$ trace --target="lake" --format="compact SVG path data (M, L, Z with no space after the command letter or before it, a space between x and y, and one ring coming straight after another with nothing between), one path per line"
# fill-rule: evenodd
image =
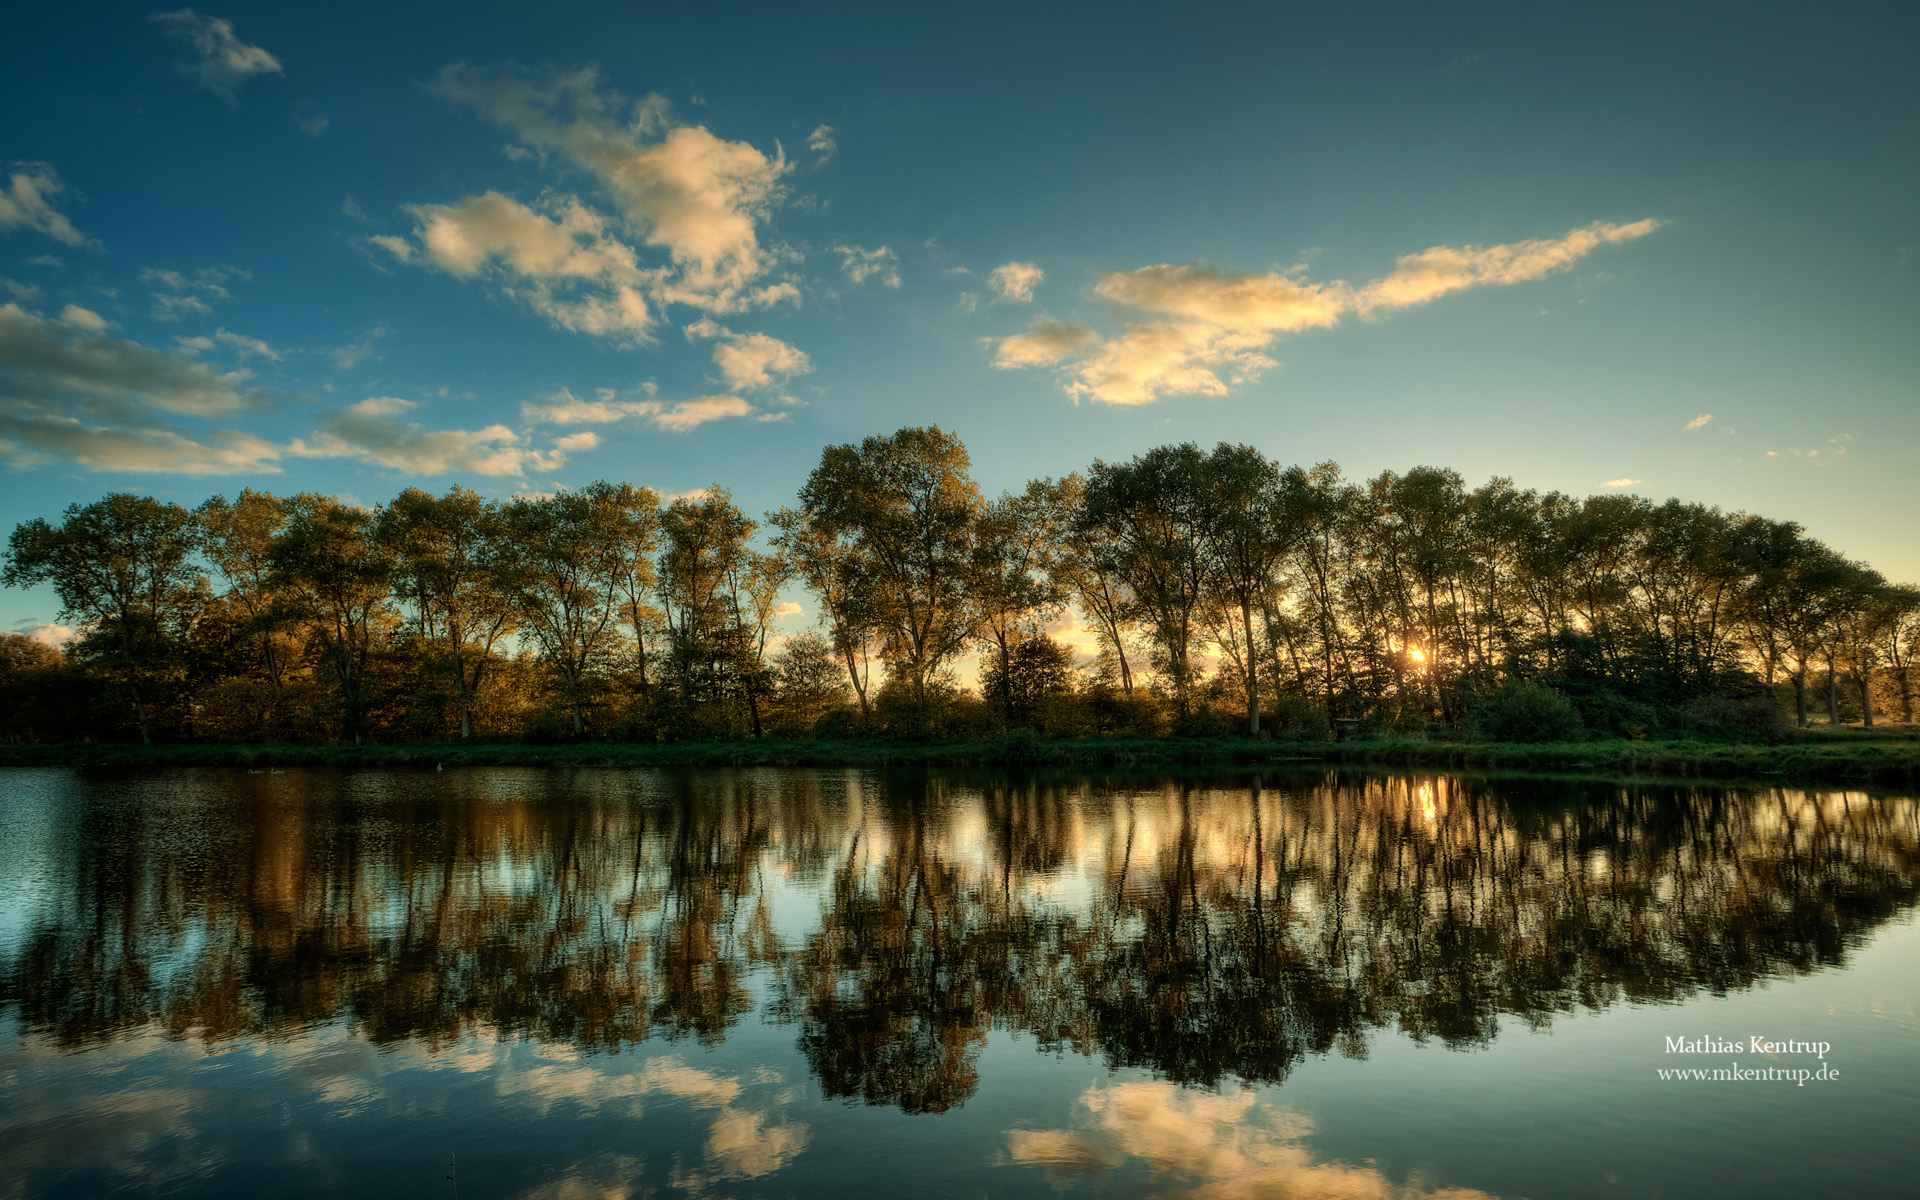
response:
M1920 1106L1920 805L1914 797L1844 789L1746 788L1333 771L1164 777L783 770L484 769L435 771L0 771L0 1198L136 1195L619 1198L675 1196L1711 1197L1912 1196Z

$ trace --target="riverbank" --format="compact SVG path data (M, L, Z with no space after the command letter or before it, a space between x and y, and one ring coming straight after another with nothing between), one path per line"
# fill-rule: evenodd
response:
M185 744L145 746L117 743L0 746L0 766L75 766L376 767L422 769L469 766L771 767L1020 766L1127 768L1327 764L1699 778L1850 782L1905 786L1920 784L1920 739L1910 731L1886 734L1822 731L1771 744L1682 741L1611 741L1533 744L1465 742L1396 738L1343 742L1230 739L1049 739L1020 735L964 742L849 741L677 743L578 743L541 746L507 743L346 746Z

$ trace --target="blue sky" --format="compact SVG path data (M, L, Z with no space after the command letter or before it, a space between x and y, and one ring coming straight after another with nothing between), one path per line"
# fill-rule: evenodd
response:
M1343 6L1337 12L1269 6L955 6L940 12L640 6L220 6L188 10L112 5L10 14L0 75L0 520L11 524L124 489L189 504L248 486L380 502L407 486L467 486L494 497L620 478L673 494L720 482L752 515L791 501L825 445L934 421L959 433L989 494L1173 441L1248 441L1284 462L1340 461L1352 478L1428 464L1578 495L1618 489L1788 518L1897 579L1920 579L1913 520L1920 425L1920 21L1910 6ZM0 593L0 628L31 629L55 617L50 593Z

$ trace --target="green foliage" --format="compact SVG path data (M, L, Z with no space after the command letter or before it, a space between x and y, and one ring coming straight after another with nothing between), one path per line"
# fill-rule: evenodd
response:
M1516 680L1503 685L1479 706L1472 717L1475 736L1488 741L1529 743L1570 741L1579 738L1583 727L1580 715L1572 702L1558 690L1533 680Z

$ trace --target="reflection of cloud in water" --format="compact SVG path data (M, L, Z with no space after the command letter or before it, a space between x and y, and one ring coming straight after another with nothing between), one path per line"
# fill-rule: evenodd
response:
M706 1145L706 1152L715 1169L714 1179L754 1178L776 1172L805 1149L808 1127L803 1124L766 1125L767 1117L763 1114L728 1108L716 1118Z
M6 1115L0 1118L0 1198L27 1197L28 1180L51 1173L91 1168L159 1189L211 1173L220 1163L220 1155L195 1144L194 1109L210 1100L206 1094L190 1088L137 1088L101 1097L85 1088L15 1088L16 1072L0 1072L8 1098Z
M649 1060L637 1071L626 1074L605 1074L588 1065L549 1062L518 1072L504 1062L498 1067L499 1094L513 1096L538 1108L543 1115L556 1100L570 1100L592 1109L614 1100L630 1101L631 1116L640 1117L642 1098L659 1095L714 1112L700 1168L675 1163L670 1183L698 1195L722 1181L758 1178L779 1171L806 1149L809 1129L803 1122L773 1123L773 1114L737 1104L745 1090L740 1079L695 1068L670 1055ZM638 1182L642 1164L638 1158L603 1158L570 1169L566 1178L526 1194L526 1200L619 1200L646 1192ZM778 1071L764 1066L751 1074L748 1084L778 1088L785 1081ZM785 1103L787 1088L773 1103Z
M1011 1158L1019 1164L1045 1167L1059 1179L1102 1172L1139 1159L1169 1186L1155 1194L1217 1200L1487 1200L1488 1194L1474 1189L1448 1188L1435 1191L1394 1184L1375 1168L1314 1161L1304 1142L1312 1127L1306 1117L1259 1101L1251 1091L1220 1095L1189 1091L1172 1083L1155 1081L1090 1087L1080 1099L1090 1118L1081 1130L1012 1131L1009 1135Z

